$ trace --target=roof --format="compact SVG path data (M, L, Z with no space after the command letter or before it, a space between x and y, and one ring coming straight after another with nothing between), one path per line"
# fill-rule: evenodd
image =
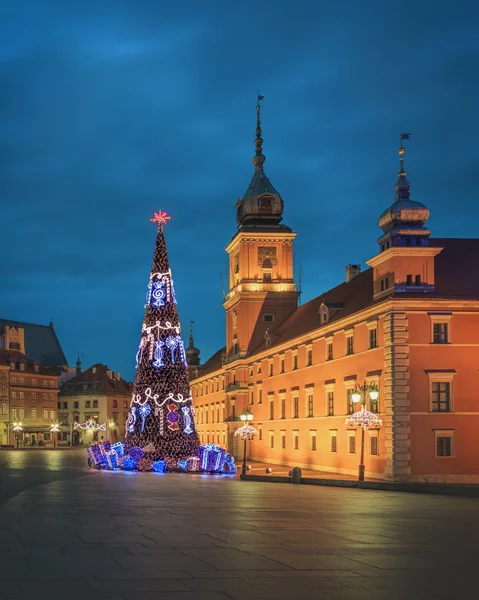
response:
M38 365L38 371L35 371L35 362L28 356L20 351L8 349L0 349L0 365L9 365L14 362L19 373L32 373L58 377L62 372L60 368L50 367L51 366ZM25 366L23 372L19 368L19 362L23 362Z
M223 364L223 358L226 352L226 347L222 347L206 361L203 365L198 368L198 376L194 379L201 377L217 370L221 368Z
M115 372L111 371L107 366L100 363L96 363L79 375L66 382L60 393L62 395L68 395L89 394L93 393L111 395L122 395L131 396L131 385L117 374L118 378L114 377Z
M429 246L444 248L442 252L435 257L435 296L442 296L462 298L479 298L479 281L475 275L479 261L479 239L465 238L429 238Z
M0 319L0 330L7 326L24 329L25 351L28 356L34 361L38 360L43 365L58 367L59 366L65 366L68 364L54 329L53 324L49 325L41 325L5 319Z

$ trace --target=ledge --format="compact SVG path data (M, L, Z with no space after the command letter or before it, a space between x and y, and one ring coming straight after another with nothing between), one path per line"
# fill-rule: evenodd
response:
M301 484L322 486L351 488L369 490L377 490L416 493L447 495L454 495L472 497L479 497L479 485L455 484L425 484L412 482L408 483L379 481L370 481L360 482L355 480L327 479L301 477ZM241 481L281 483L292 483L291 478L286 476L264 475L240 475Z

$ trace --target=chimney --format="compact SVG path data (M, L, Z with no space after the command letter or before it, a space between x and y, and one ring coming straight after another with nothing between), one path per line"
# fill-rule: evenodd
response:
M120 372L113 372L114 379L117 379L115 380L120 381Z
M109 379L112 379L113 378L113 374L111 370L106 370L106 374Z
M92 373L96 373L96 368L95 365L92 369Z
M346 282L348 282L361 272L361 265L359 264L348 264L346 267Z

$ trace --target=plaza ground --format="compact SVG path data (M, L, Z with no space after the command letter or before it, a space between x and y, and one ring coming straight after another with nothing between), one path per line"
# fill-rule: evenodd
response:
M476 597L479 592L477 565L479 558L479 505L477 499L348 489L241 482L238 478L185 475L162 475L150 473L98 472L85 468L85 450L0 450L0 600L90 600L241 600L298 599L389 600Z

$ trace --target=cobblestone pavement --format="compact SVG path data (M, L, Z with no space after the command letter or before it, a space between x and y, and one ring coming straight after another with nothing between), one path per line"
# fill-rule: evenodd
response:
M84 468L84 451L0 451L0 600L259 600L280 599L407 600L477 597L477 565L479 558L479 505L476 499L345 489L242 482L236 478L90 471Z

